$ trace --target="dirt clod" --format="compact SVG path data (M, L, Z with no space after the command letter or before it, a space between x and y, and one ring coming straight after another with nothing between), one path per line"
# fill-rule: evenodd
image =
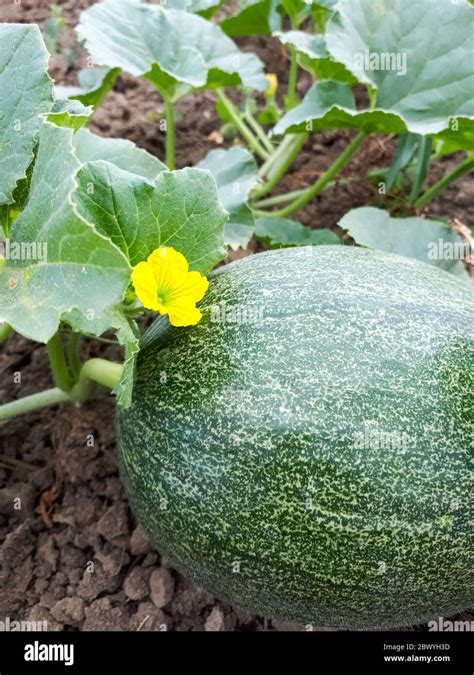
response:
M136 601L145 598L148 594L148 589L147 576L142 567L136 567L126 576L124 583L124 592L129 599Z
M90 606L85 608L85 620L82 629L85 631L95 631L100 630L111 631L124 630L127 624L126 617L119 607L113 607L109 599L104 597L93 602Z
M165 568L161 567L154 570L151 575L149 583L150 587L152 601L157 608L163 608L172 600L174 588L174 580L170 572Z
M139 524L133 531L131 536L130 543L130 548L131 554L135 556L145 555L153 550L146 535L142 527Z
M211 611L205 622L204 629L207 632L214 632L223 631L225 622L224 619L224 614L220 607L216 605Z
M66 597L56 603L51 609L52 616L59 622L65 624L78 624L84 617L84 608L85 604L83 599L78 597Z

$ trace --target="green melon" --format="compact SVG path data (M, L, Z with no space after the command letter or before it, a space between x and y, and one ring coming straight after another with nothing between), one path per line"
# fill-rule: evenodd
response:
M467 609L473 602L474 575L473 530L474 336L473 289L446 273L417 261L361 248L324 246L281 250L252 256L228 265L212 276L209 291L201 305L204 317L196 327L171 329L159 319L145 340L138 362L132 408L118 412L119 455L122 473L133 510L154 543L181 572L222 599L262 614L321 626L358 628L406 625Z

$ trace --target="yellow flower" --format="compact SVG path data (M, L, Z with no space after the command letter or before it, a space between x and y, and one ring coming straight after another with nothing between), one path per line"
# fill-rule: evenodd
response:
M190 272L187 260L183 255L171 247L161 247L156 249L148 256L147 261L140 262L132 270L132 281L137 295L144 307L168 316L171 324L175 326L187 326L197 324L203 316L196 307L196 303L202 299L208 288L208 280L198 272Z
M278 83L277 75L273 73L269 73L271 74L266 74L266 77L269 83L269 85L266 91L265 92L265 96L269 98L273 98L275 94L277 89Z

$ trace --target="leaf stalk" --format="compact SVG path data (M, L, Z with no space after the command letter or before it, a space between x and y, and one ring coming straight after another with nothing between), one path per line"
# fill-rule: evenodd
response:
M439 180L416 200L413 205L415 209L420 209L433 199L443 190L449 185L468 172L472 169L474 169L474 154L471 154L452 171L448 173Z
M70 391L74 384L74 379L69 369L60 333L58 331L49 341L46 346L49 361L54 383L59 388L66 392Z
M366 138L368 134L364 131L360 131L346 148L336 159L326 172L303 194L298 197L291 203L282 209L276 211L256 213L259 215L264 215L274 217L285 217L292 214L308 203L318 194L323 191L335 175L344 167Z
M222 90L216 89L216 96L222 103L226 109L234 124L248 144L251 150L264 161L270 156L269 152L261 146L259 142L244 122L239 112L230 99L226 96Z

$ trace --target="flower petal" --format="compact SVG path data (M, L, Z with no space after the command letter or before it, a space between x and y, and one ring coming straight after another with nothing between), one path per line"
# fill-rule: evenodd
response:
M202 299L208 289L209 283L206 277L203 276L198 272L193 271L186 274L186 275L180 284L176 288L173 293L173 296L177 295L188 296L192 298L196 302Z
M188 326L197 324L201 320L202 316L201 312L196 308L192 298L188 297L181 297L168 306L168 314L170 322L173 326Z
M137 295L145 308L158 311L157 290L157 284L153 269L147 262L139 262L133 269L131 279Z
M177 280L184 276L188 271L189 266L186 257L171 247L161 247L156 249L148 256L147 261L152 267L154 272L158 287L167 287L171 285L175 285Z

